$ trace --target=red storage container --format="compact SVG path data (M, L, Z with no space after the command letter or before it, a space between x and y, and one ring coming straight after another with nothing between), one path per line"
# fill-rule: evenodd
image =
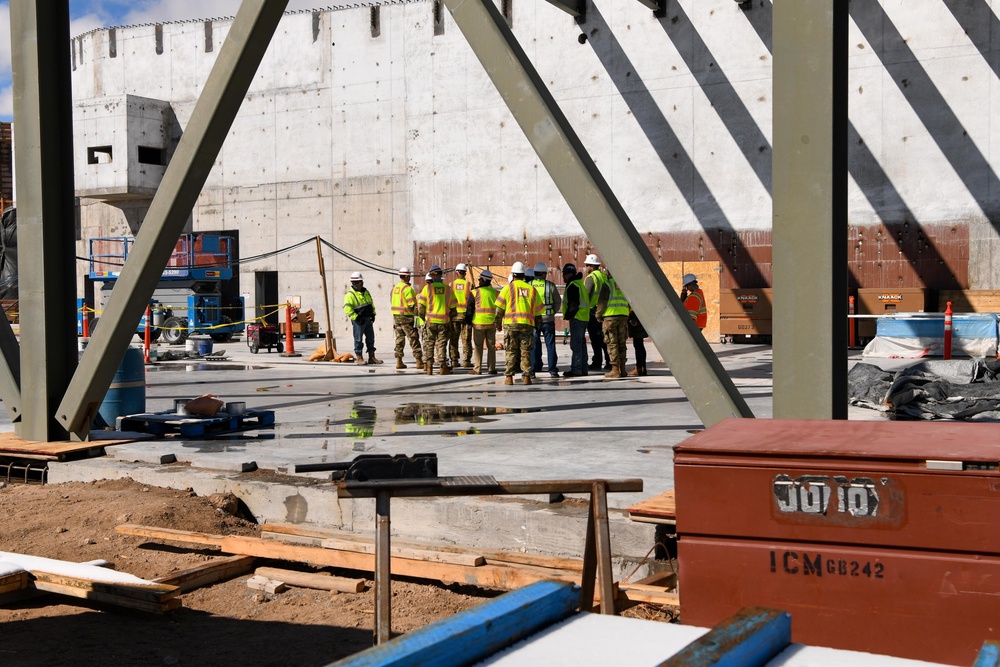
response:
M954 664L972 664L984 640L1000 640L1000 429L994 424L769 420L731 420L723 422L675 447L675 471L680 591L683 623L711 627L746 606L774 607L792 613L793 641Z

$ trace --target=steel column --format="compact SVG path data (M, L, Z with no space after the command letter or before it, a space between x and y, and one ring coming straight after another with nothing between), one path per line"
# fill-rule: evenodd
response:
M20 323L22 364L33 369L21 378L22 438L39 441L66 440L69 436L54 418L58 401L62 398L77 363L75 308L75 230L69 16L69 0L13 0L10 5L14 99L14 134L18 207L18 240L22 256L31 260L19 264L19 301L23 316ZM5 389L14 375L6 345L3 351L7 361Z
M287 0L244 0L235 18L182 137L154 198L125 265L104 310L100 328L95 332L59 407L57 418L66 429L83 437L108 387L181 232L215 161L287 4Z
M848 0L773 0L773 151L774 417L779 418L847 419L847 144Z
M753 417L750 410L689 315L652 255L517 41L500 12L489 0L445 0L448 9L577 219L626 293L652 339L703 422L709 426L728 417Z

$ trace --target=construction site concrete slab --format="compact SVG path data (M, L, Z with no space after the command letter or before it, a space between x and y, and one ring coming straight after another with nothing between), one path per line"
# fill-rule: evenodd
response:
M359 454L394 454L437 453L441 476L490 475L499 480L531 480L643 478L643 492L608 494L613 548L619 567L642 560L658 540L657 525L628 521L626 507L673 488L673 446L704 427L671 374L650 346L649 375L608 381L599 370L583 378L549 378L545 372L530 385L503 385L503 375L471 375L463 368L448 376L425 376L408 357L409 370L397 371L392 363L360 366L269 355L262 359L234 340L225 364L188 360L147 365L146 410L171 411L176 401L213 393L224 401L243 401L250 410L275 410L275 427L197 439L168 438L108 446L104 457L49 465L50 483L129 477L143 484L193 490L197 494L234 493L258 520L314 524L370 534L374 528L374 501L338 499L328 473L294 473L296 464L350 461ZM586 523L585 496L552 503L548 497L535 496L522 498L394 499L393 533L408 539L453 542L471 547L504 548L571 556L581 554ZM760 345L716 345L717 354L757 417L771 418L771 347ZM851 418L885 418L874 410L852 409ZM569 346L559 345L558 354L568 360ZM310 353L312 346L298 346L299 351Z

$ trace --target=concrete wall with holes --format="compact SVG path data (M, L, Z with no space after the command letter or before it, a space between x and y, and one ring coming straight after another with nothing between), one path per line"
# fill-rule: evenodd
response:
M583 233L449 15L444 11L443 34L437 34L429 1L381 5L376 35L369 6L287 14L282 21L192 216L194 231L239 230L242 256L269 253L317 234L374 265L393 268L413 261L415 243L483 238L542 239ZM771 223L771 3L767 0L670 0L661 19L635 0L588 1L586 21L579 23L547 2L512 0L513 31L641 233L685 233L693 241L712 230L767 231ZM902 251L895 245L891 225L943 230L933 239L919 237L915 253L938 253L940 263L962 262L962 287L1000 289L1000 177L1000 3L990 0L972 2L875 0L850 5L850 225L859 232L852 257L875 266ZM74 92L79 106L93 109L107 98L136 95L170 103L175 141L188 120L230 24L226 19L100 30L73 38ZM253 271L279 271L280 295L301 295L304 307L322 311L312 247L242 267L243 292L252 291ZM82 209L83 238L126 225L116 202L96 200ZM394 276L362 268L382 310L381 351L388 349L387 302ZM328 252L327 263L337 304L357 263ZM338 337L349 331L342 315L334 315ZM944 251L950 228L962 247Z

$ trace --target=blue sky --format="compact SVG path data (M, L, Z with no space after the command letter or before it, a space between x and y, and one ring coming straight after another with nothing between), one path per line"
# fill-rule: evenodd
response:
M71 24L71 36L75 36L96 28L189 19L210 18L235 15L240 5L239 0L70 0ZM9 2L0 2L0 120L11 121L12 108ZM323 0L288 0L288 10L306 9L317 6L326 6Z

